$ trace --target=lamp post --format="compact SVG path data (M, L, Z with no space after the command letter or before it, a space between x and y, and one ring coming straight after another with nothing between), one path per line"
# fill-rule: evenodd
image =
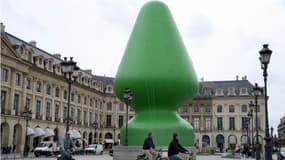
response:
M28 155L28 151L29 153L28 148L29 148L28 143L28 122L32 117L32 111L28 109L26 105L25 110L23 113L23 115L26 121L26 126L25 139L24 154L23 153L24 157L27 157Z
M267 87L267 78L268 74L267 71L268 65L270 61L270 59L272 52L268 47L268 44L264 44L262 49L263 50L259 51L260 56L259 59L261 64L261 68L263 71L264 85L264 89L265 95L264 93L265 101L265 119L266 117L265 126L265 139L264 137L265 143L265 159L268 160L272 160L272 152L271 148L272 143L272 139L269 134L269 129L268 112L268 104Z
M252 148L254 143L253 130L254 130L253 125L253 111L254 105L252 101L250 101L249 106L250 109L248 113L248 117L250 118L251 122L251 129L252 127L251 132L251 144L250 144Z
M258 120L258 96L260 96L261 92L261 88L259 87L257 83L255 83L255 86L253 88L253 92L255 100L255 120L256 136L256 143L255 147L256 151L256 160L260 160L260 148L259 135L258 131L259 133Z
M72 58L71 56L69 61L67 61L67 57L64 57L64 61L62 63L61 61L61 66L62 72L64 76L68 83L68 106L67 111L66 128L66 134L69 130L70 120L69 116L70 108L70 100L71 88L71 84L76 81L77 78L79 73L79 67L76 66L76 62L73 61L73 56Z
M128 88L125 88L124 93L124 98L126 105L126 125L125 140L125 145L128 146L128 115L129 105L131 101L133 96L133 92Z

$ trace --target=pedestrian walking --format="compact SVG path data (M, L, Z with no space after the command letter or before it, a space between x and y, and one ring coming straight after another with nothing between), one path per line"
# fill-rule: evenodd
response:
M10 154L12 150L12 145L9 145L8 148L8 154Z
M244 144L244 146L242 152L242 159L245 160L249 157L248 156L249 148L247 144Z
M16 147L15 143L13 146L13 153L15 153Z

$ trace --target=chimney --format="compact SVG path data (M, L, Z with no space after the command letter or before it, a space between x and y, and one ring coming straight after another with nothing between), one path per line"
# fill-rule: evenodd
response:
M246 75L242 77L242 80L247 80L247 75Z
M90 74L92 74L92 69L87 69L85 70L84 71Z
M1 32L5 32L5 27L4 23L0 23L0 25L1 29L0 27Z
M204 77L202 77L200 81L203 82L204 82Z
M236 81L240 80L239 79L239 76L237 74L236 76Z
M53 56L59 59L61 59L61 54L60 53L56 53L54 54L53 55Z
M36 47L37 42L34 40L33 40L28 43L32 45L32 46Z

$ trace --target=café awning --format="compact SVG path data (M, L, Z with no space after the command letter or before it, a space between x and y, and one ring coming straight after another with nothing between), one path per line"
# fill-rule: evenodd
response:
M34 130L34 135L32 136L36 137L45 136L45 131L41 128L40 127L36 127Z

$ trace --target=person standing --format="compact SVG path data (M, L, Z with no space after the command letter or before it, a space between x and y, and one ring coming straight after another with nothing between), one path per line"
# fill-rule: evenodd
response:
M174 133L173 136L173 138L170 144L169 143L168 152L168 156L170 160L182 160L182 158L177 154L181 153L185 153L185 154L189 153L188 150L183 147L179 144L179 137L178 133Z
M155 146L153 142L153 136L152 132L149 132L147 137L144 141L143 148L143 152L145 153L149 160L154 160L157 156L157 152L155 150Z

